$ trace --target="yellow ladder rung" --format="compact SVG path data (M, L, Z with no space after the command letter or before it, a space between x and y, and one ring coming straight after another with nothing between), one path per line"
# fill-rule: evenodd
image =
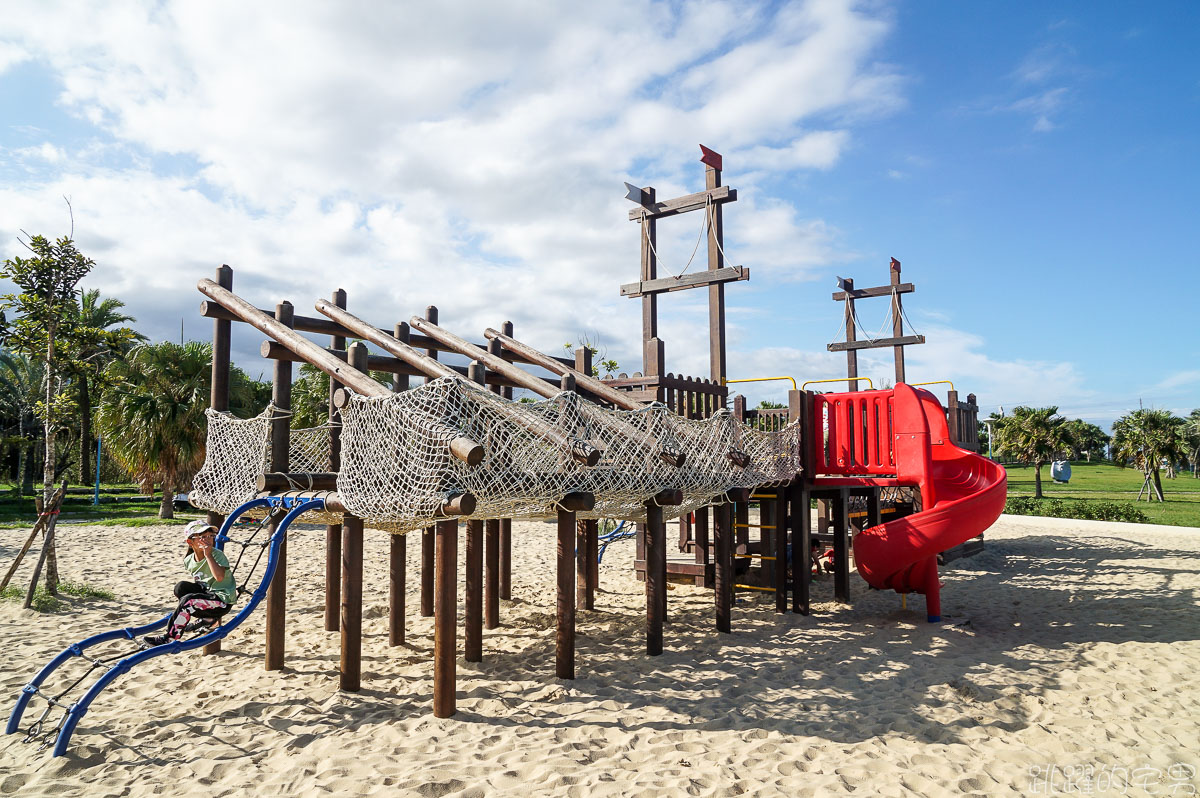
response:
M777 499L778 497L774 495L765 495L755 494L748 497L751 499Z
M762 587L753 585L739 584L735 583L732 587L744 589L757 590L767 592L776 592L775 588Z
M734 558L767 560L772 561L778 559L774 556L770 556L751 554L735 554Z
M745 523L735 523L734 527L741 528L755 528L773 530L777 528L776 526L772 525L765 525Z

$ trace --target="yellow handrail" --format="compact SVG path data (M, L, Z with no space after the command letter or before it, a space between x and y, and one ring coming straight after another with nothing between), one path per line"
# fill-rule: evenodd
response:
M844 378L835 378L814 380L810 380L803 383L802 390L811 384L835 382L854 381L861 380L866 381L872 390L874 390L873 381L868 377L862 376L852 378L848 377Z
M953 382L949 380L940 380L936 381L915 383L909 383L910 386L924 386L938 384L949 384L952 391L956 391Z
M768 381L787 380L791 382L794 390L796 390L796 381L791 376L779 376L777 377L754 378L726 380L725 379L724 384L764 381Z

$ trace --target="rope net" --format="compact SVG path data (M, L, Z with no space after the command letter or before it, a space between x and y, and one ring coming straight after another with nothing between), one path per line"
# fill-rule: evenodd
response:
M371 526L401 533L431 525L446 499L468 492L478 500L474 514L463 518L553 518L564 495L586 491L596 496L596 507L578 517L645 521L645 503L665 489L683 490L684 504L663 507L667 519L720 500L729 488L781 485L790 481L799 471L800 430L797 422L777 432L758 431L739 423L727 410L702 420L684 419L659 403L634 411L607 410L567 391L540 402L514 402L461 379L443 378L405 392L379 397L356 396L343 408L338 492L347 509ZM209 454L204 468L194 481L193 504L226 513L254 494L256 477L267 466L270 409L257 419L239 420L222 413L209 412ZM328 471L329 427L292 431L291 470ZM450 441L464 437L481 444L485 453L482 463L471 467L451 454ZM575 456L594 448L601 451L595 466L582 465ZM667 461L680 454L686 459L679 468ZM745 468L734 464L742 453L750 459Z

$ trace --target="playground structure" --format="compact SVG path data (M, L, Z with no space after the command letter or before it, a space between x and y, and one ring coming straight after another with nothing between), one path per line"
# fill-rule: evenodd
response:
M971 451L973 396L962 406L952 391L950 417L930 392L898 382L894 389L824 394L793 388L782 411L747 410L739 396L728 410L723 286L750 278L748 269L724 265L722 208L737 192L721 184L721 156L705 148L706 191L660 203L653 189L629 187L642 235L642 279L621 289L643 305L643 372L604 381L592 376L591 351L581 346L571 359L550 356L515 338L512 324L484 331L485 344L475 344L439 324L437 308L388 328L377 328L349 312L344 291L313 304L320 316L300 316L289 301L262 310L234 293L230 267L199 283L202 315L215 320L207 463L193 483L192 500L227 539L234 520L256 516L270 535L266 574L247 605L216 630L115 660L55 730L54 755L62 754L81 716L105 684L146 659L200 647L210 653L262 601L265 605L265 668L284 667L288 525L304 514L326 523L325 629L340 633L339 686L348 691L360 690L364 529L390 532L389 644L404 643L407 535L421 536L420 615L434 618L433 711L439 718L455 714L458 524L466 522L464 656L471 663L483 660L483 629L500 626L500 600L511 596L512 519L551 519L557 524L556 677L575 678L575 612L594 609L598 575L598 520L619 519L637 524L635 567L646 585L646 652L663 653L668 580L687 581L713 589L716 629L731 633L735 589L774 592L776 612L809 613L812 542L831 542L835 600L850 601L850 547L857 569L871 587L925 594L930 621L941 616L936 559L989 527L1004 506L1004 471ZM659 295L698 286L709 288L710 379L665 373L665 346L656 333ZM275 363L272 402L260 417L239 420L228 414L231 324L248 323L267 336L260 353ZM708 241L708 270L691 275L659 277L656 222L702 209ZM313 429L291 428L292 363L310 363L330 376L329 423ZM99 642L136 637L167 622L104 633L64 650L24 690L8 724L10 734L50 673L77 656ZM680 556L669 556L665 522L678 519ZM513 389L531 390L541 402L513 402ZM466 357L467 367L443 362L441 352ZM390 386L377 381L370 372L391 373ZM842 290L852 316L852 282ZM302 334L329 336L328 348ZM899 378L905 341L896 343ZM810 501L820 503L815 533ZM750 504L759 504L758 523L751 523ZM370 354L364 340L387 354Z

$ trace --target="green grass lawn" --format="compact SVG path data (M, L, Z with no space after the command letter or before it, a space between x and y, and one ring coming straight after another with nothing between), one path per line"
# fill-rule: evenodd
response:
M1050 479L1050 466L1043 466L1042 473L1043 494L1046 498L1070 500L1104 500L1130 502L1148 516L1151 523L1184 526L1200 527L1200 479L1194 479L1190 473L1182 472L1175 480L1161 479L1166 503L1135 501L1143 482L1143 475L1137 469L1121 468L1108 463L1090 463L1082 462L1071 462L1072 476L1069 484L1057 484ZM1034 467L1028 466L1005 466L1008 473L1008 491L1010 496L1033 496L1035 489Z
M60 517L63 523L83 522L110 525L140 526L167 523L184 523L201 515L195 508L177 509L175 521L158 519L158 513L161 496L141 496L134 485L111 485L101 484L101 504L94 506L92 490L72 490L65 498ZM18 496L12 486L0 483L0 528L30 527L36 519L34 499L31 495Z

